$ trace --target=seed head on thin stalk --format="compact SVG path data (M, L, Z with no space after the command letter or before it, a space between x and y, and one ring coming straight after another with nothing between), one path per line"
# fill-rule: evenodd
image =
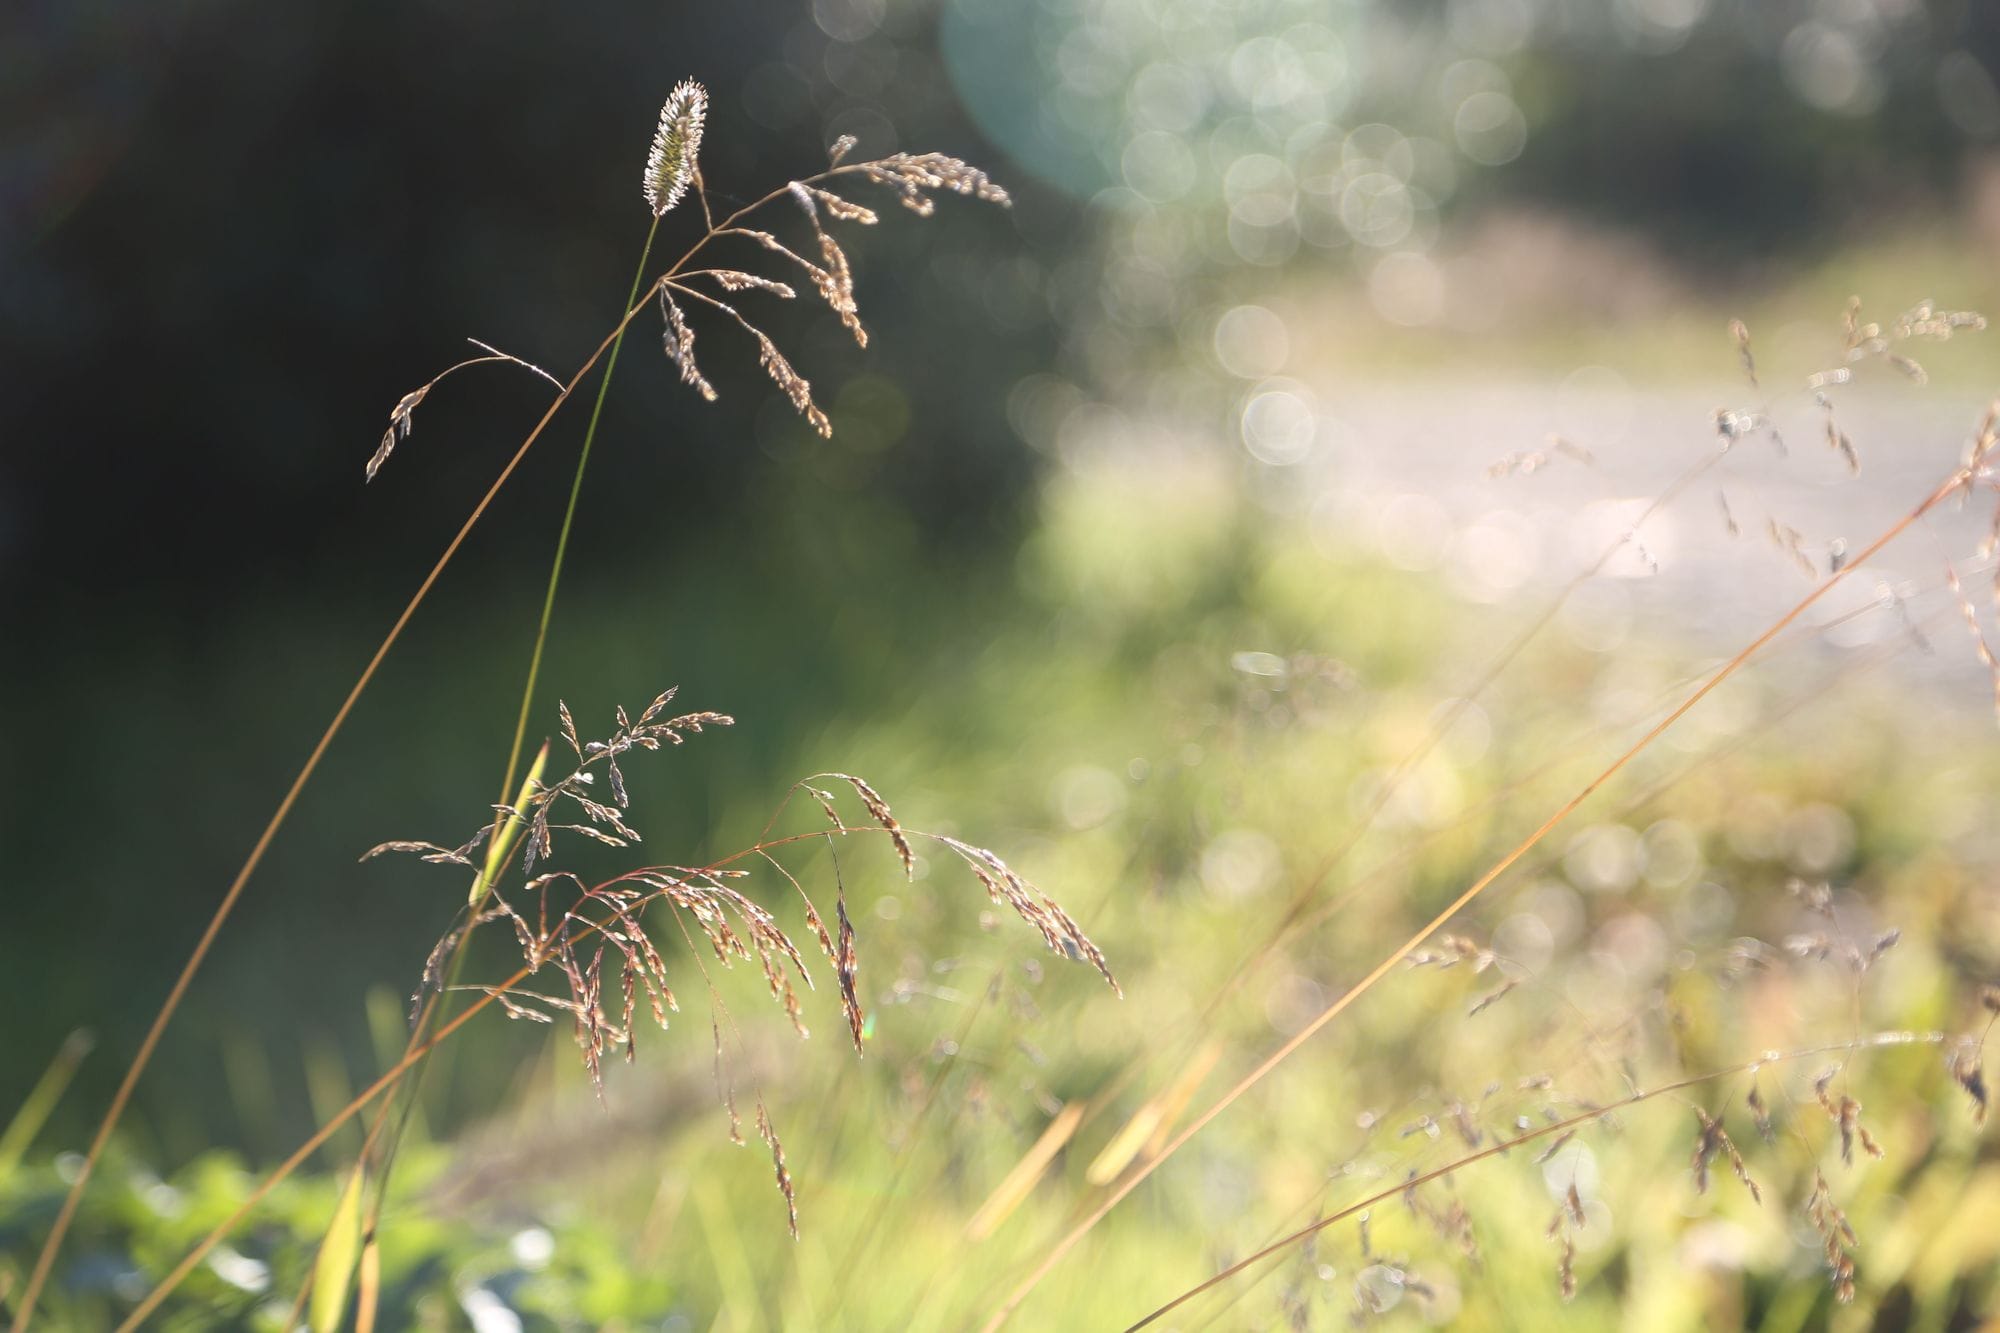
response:
M656 219L678 205L696 176L707 107L707 92L699 82L684 80L673 89L662 109L656 132L650 147L643 178L643 194Z
M617 708L615 729L604 741L581 739L568 706L558 703L561 740L574 756L574 771L556 781L531 780L521 801L496 809L521 835L488 882L474 923L507 922L520 946L525 974L504 984L463 987L498 1005L512 1019L570 1025L591 1083L602 1098L607 1053L634 1059L637 1018L646 1010L663 1030L680 1006L669 984L669 967L651 933L661 917L689 944L696 966L705 952L724 970L739 962L754 966L801 1039L808 1035L799 991L816 989L805 955L772 911L755 898L751 871L732 862L754 860L770 867L804 902L808 929L835 972L844 1024L859 1054L865 1033L855 933L835 858L837 941L804 885L773 853L784 846L873 832L885 835L907 877L915 874L914 836L924 838L960 858L976 882L1013 907L1054 953L1095 967L1116 990L1105 956L1056 902L1023 879L992 852L957 839L907 830L875 787L854 774L821 773L791 789L812 795L832 827L812 833L773 837L769 824L754 848L705 866L647 864L593 885L568 870L549 870L558 832L622 850L639 844L620 760L673 746L733 720L724 714L697 712L668 716L673 689L656 697L636 718ZM492 824L486 820L456 848L402 839L373 847L363 859L390 852L416 853L425 861L468 867ZM797 1200L783 1151L760 1097L757 1128L771 1152L791 1231L797 1232ZM719 994L709 981L719 1096L740 1141L732 1082L723 1076ZM439 942L426 963L413 1006L445 983L440 962L454 950L456 933ZM848 822L833 791L812 785L825 778L851 788L867 819ZM515 887L499 883L517 860L525 882ZM559 980L548 990L527 983L546 969Z
M892 189L906 208L926 218L933 212L933 193L948 191L1008 207L1011 198L981 170L947 154L898 154L872 161L848 163L855 141L845 136L830 147L828 170L793 182L712 225L703 243L728 238L750 241L802 273L860 347L867 348L869 336L857 309L854 273L847 252L829 228L829 222L871 227L880 221L877 211L828 187L845 179ZM676 265L656 285L665 327L664 346L683 380L711 401L715 389L694 366L695 335L680 302L693 300L726 315L756 342L759 366L821 437L831 435L831 423L812 397L811 386L761 326L736 306L692 284L701 279L728 294L753 291L789 300L795 294L790 284L734 266L687 270ZM744 217L768 203L789 197L812 232L812 246L795 248L771 230L740 225ZM666 113L661 138L655 142L655 159L666 151ZM649 200L655 173L649 162ZM701 182L690 167L689 175L698 190ZM806 257L816 247L818 260Z
M520 366L554 385L560 395L566 392L565 386L542 368L476 339L467 340L487 354L454 364L418 388L404 395L392 410L389 425L365 468L366 480L373 481L399 441L413 434L414 412L438 383L460 369L479 364L505 362Z
M653 290L636 279L626 314L566 384L524 360L479 343L483 356L447 369L447 375L466 365L498 360L516 363L557 385L558 398L524 439L405 608L335 714L231 884L126 1072L38 1257L17 1309L11 1312L15 1328L25 1327L81 1200L95 1164L130 1101L133 1087L150 1061L160 1035L179 1008L186 990L281 825L354 705L438 577L559 409L569 400L581 379L603 360L609 370L643 291L649 300ZM663 106L642 179L642 191L656 222L692 189L701 198L706 231L668 272L683 277L694 254L723 236L742 232L735 224L787 192L781 189L731 214L718 225L709 214L700 176L699 155L707 108L707 90L690 79L677 86ZM835 175L853 175L896 188L906 206L924 214L930 211L926 190L942 188L1004 204L1007 196L978 170L945 155L897 156L859 165L846 160L856 143L845 135L830 147L828 169L801 182L814 191ZM412 433L413 415L442 375L396 401L388 427L367 463L371 480L400 442ZM714 391L685 358L692 350L693 334L669 329L669 353L678 353L686 381L710 397ZM726 292L755 288L774 295L790 295L785 285L730 269L715 278ZM866 224L874 215L865 207L827 195L815 196L833 219ZM765 367L795 401L810 401L804 379L787 382L788 363L780 357L764 356ZM439 861L469 859L470 844L457 849L436 847L420 848ZM573 826L583 837L619 839L617 831L606 834L592 815L585 824ZM143 1305L134 1323L186 1275L179 1272ZM422 1052L430 1049L427 1041L410 1043L405 1067L422 1064ZM835 293L848 294L845 265L828 272ZM621 974L615 986L621 995L628 994L633 981ZM824 431L824 419L802 405L801 409ZM836 307L846 324L853 311ZM586 436L585 459L596 421ZM601 988L602 975L586 979ZM539 851L547 850L539 837L533 840ZM496 995L479 1003L500 1003ZM554 572L560 572L560 545ZM828 293L829 288L816 282L816 289ZM629 1030L630 1023L609 1025ZM555 595L552 573L550 605ZM610 1030L599 1023L600 1036Z

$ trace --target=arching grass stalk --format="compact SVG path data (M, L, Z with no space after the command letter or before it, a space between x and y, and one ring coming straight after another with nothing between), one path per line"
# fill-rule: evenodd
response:
M323 757L395 643L446 568L553 418L626 327L644 308L643 303L629 307L616 329L599 344L510 457L399 615L320 736L224 894L129 1065L89 1145L17 1307L10 1333L23 1333L97 1164L160 1040L227 919Z
M1943 1043L1947 1038L1943 1032L1889 1031L1855 1042L1843 1042L1784 1052L1766 1052L1755 1059L1666 1083L1493 1143L1425 1173L1409 1177L1281 1237L1184 1292L1127 1327L1123 1333L1133 1333L1152 1324L1189 1301L1286 1248L1379 1204L1487 1159L1503 1155L1529 1143L1570 1131L1616 1112L1669 1095L1776 1064L1856 1049Z
M1041 1282L1104 1217L1170 1158L1280 1064L1371 989L1569 818L1581 805L1832 590L1930 512L1972 485L1996 440L1990 417L1969 460L1956 472L1714 672L1684 700L1558 808L1531 833L1472 882L1464 891L1251 1070L1164 1145L1161 1151L1130 1171L1082 1220L1066 1232L998 1306L982 1326L983 1333L995 1333Z
M519 820L497 815L488 855L468 897L465 926L454 944L443 988L427 998L412 1027L403 1057L424 1050L410 1070L408 1090L392 1087L368 1129L362 1149L351 1168L346 1188L355 1189L370 1170L370 1160L379 1141L379 1162L373 1167L374 1191L361 1231L360 1253L375 1245L399 1148L420 1100L431 1062L425 1042L447 999L461 980L470 938L479 921L480 910L510 852L509 829L518 832ZM625 331L622 327L613 339L588 421L558 535L499 798L521 808L527 793L514 795L515 782L580 495L608 391L616 371ZM651 221L623 308L631 310L638 301L661 218L657 213ZM321 1276L315 1265L300 1288L291 1327ZM382 1129L393 1114L395 1123L383 1140ZM531 784L539 778L539 761L528 779ZM400 1091L401 1111L394 1109ZM352 1280L351 1269L342 1280Z
M1100 951L1050 898L1042 897L993 853L948 835L904 827L877 798L866 801L872 822L760 838L751 845L699 867L659 866L627 871L580 893L579 902L597 902L607 907L602 918L571 908L558 913L552 930L531 937L521 966L497 984L468 987L478 994L340 1110L252 1189L242 1203L199 1241L119 1325L120 1331L139 1327L185 1279L284 1180L288 1178L337 1132L476 1014L496 1003L515 1011L538 997L520 985L545 967L564 972L575 966L575 948L587 938L629 941L647 907L661 903L679 920L706 883L714 883L744 861L771 862L774 851L853 834L887 838L907 868L915 859L909 844L918 839L961 861L976 879L999 878L1018 894L1009 904L1028 924L1038 928L1052 953L1095 966L1115 988ZM698 918L690 944L709 930ZM645 890L614 896L613 891L634 884ZM851 964L852 936L843 927L844 944ZM778 807L781 812L799 790L795 788ZM783 947L788 954L797 950L787 942Z
M676 297L714 307L756 342L762 370L822 437L831 433L831 424L812 398L811 387L761 328L731 304L687 285L698 278L725 293L753 292L788 300L796 294L790 284L738 268L689 269L693 256L725 236L749 243L801 273L862 347L868 339L856 312L852 272L845 252L827 224L873 225L878 213L829 189L834 182L883 188L918 217L932 214L935 194L948 192L1006 206L1009 196L979 169L949 154L900 152L869 161L846 162L855 142L847 136L830 145L827 168L786 182L718 220L712 218L696 165L707 93L688 80L675 88L664 109L644 176L645 195L656 222L691 186L701 199L706 229L685 254L649 285L571 378L508 460L404 608L328 723L223 895L147 1031L94 1135L40 1251L11 1323L12 1333L24 1333L98 1162L171 1021L231 912L329 747L407 624L508 479L588 374L621 344L626 326L657 296L667 328L666 352L685 383L712 401L717 392L694 364L695 333ZM796 203L812 233L821 262L814 262L771 232L737 225L782 198ZM400 400L367 471L372 478L410 429L410 416L442 375ZM502 352L446 370L490 360L513 361L541 375L540 369ZM527 696L532 699L543 639L539 636ZM553 576L541 628L545 638L556 580ZM519 763L521 727L510 760L509 782ZM390 1085L410 1066L402 1062Z
M606 365L587 425L551 565L546 592L503 780L500 786L501 800L506 800L514 787L566 554L583 483L606 398L616 370L624 334L622 327L611 345ZM660 219L656 214L646 236L624 308L630 310L638 300Z
M1615 556L1635 541L1640 530L1727 455L1720 451L1708 453L1681 473L1626 528L1603 547L1591 563L1572 577L1525 627L1487 665L1472 684L1437 713L1416 744L1392 766L1346 834L1302 877L1269 933L1240 960L1202 1007L1192 1030L1178 1034L1176 1064L1181 1067L1209 1039L1226 1003L1290 942L1346 905L1354 887L1328 900L1321 897L1323 890L1360 846L1377 821L1456 723L1556 619L1573 595L1601 573ZM1116 1077L1094 1096L1079 1126L1090 1121L1142 1074L1161 1049L1147 1046L1128 1059ZM1091 1167L1113 1175L1126 1167L1146 1141L1146 1134L1120 1134ZM1158 1106L1150 1097L1127 1123L1128 1127ZM1368 872L1370 879L1387 867Z

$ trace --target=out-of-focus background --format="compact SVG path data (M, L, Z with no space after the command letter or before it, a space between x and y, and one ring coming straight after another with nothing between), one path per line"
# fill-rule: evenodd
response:
M1014 194L1006 211L961 199L846 231L869 348L809 299L768 318L835 427L817 439L719 324L700 329L713 406L687 392L638 324L605 409L535 717L566 699L588 735L667 685L738 724L631 768L648 853L692 864L743 845L794 779L828 769L865 773L911 825L970 836L1029 867L1122 967L1123 1007L944 872L905 885L885 857L850 867L875 1044L857 1067L823 988L802 1049L744 986L732 1008L792 1153L808 1238L789 1260L766 1163L725 1156L704 1023L690 1014L592 1107L558 1031L475 1023L428 1086L412 1179L397 1320L476 1325L488 1297L531 1326L961 1326L1057 1234L1103 1138L1201 1051L1200 1003L1302 892L1349 904L1240 990L1217 1060L1246 1068L1541 818L1622 730L1657 716L1689 673L1737 649L1957 466L1995 384L1991 343L1952 312L2000 308L2000 12L1967 0L1453 0L1449 3L825 0L706 7L242 4L25 6L0 19L0 613L6 729L0 1120L10 1116L77 1029L95 1043L15 1164L0 1242L18 1272L46 1229L64 1153L80 1148L232 872L378 638L550 396L531 375L481 367L440 385L377 481L361 473L393 404L482 339L566 377L614 323L647 222L639 169L665 91L689 75L712 90L703 177L727 206L816 168L844 133L860 157L938 149L983 165ZM1790 878L1832 882L1849 943L1901 928L1887 995L1816 977L1787 990L1757 1048L1842 1041L1873 1025L1951 1028L1953 983L1994 971L1992 686L1943 583L1948 559L1985 598L1978 508L1943 514L1827 597L1776 657L1673 733L1654 782L1693 762L1686 808L1594 813L1474 931L1511 924L1517 978L1569 966L1553 1019L1593 1053L1559 1087L1643 1058L1601 1049L1658 1017L1697 1066L1756 1053L1673 980L1744 939L1811 935ZM281 1157L400 1046L403 1004L463 891L455 874L356 856L383 838L458 839L494 800L584 413L551 428L417 616L265 861L147 1075L55 1299L85 1326L143 1291L240 1177ZM1498 1061L1455 1087L1390 1059L1466 1009L1401 979L1337 1046L1308 1049L1276 1104L1247 1103L1124 1206L1023 1326L1132 1319L1311 1210L1288 1186L1433 1165L1444 1101L1539 1073L1538 1025L1438 1038ZM1570 1316L1800 1328L1832 1308L1797 1197L1721 1221L1676 1172L1693 1144L1635 1111L1629 1139L1600 1142L1607 1249ZM1220 1326L1377 1313L1502 1323L1556 1300L1554 1273L1485 1272L1420 1226L1391 1260L1341 1244L1219 1314ZM1889 1162L1960 1152L1973 1202L1884 1183L1893 1233L1856 1306L1944 1328L1995 1295L1978 1246L1922 1267L1947 1218L2000 1205L1965 1127L1927 1104L1903 1112ZM277 1327L303 1262L269 1232L204 1277L178 1318ZM1037 1196L965 1222L1067 1103L1093 1116ZM1518 1170L1490 1205L1497 1232L1548 1221ZM1399 762L1458 698L1446 741L1371 814ZM331 1204L329 1176L285 1197L302 1236ZM698 232L687 208L663 224L669 256ZM1436 839L1371 890L1359 872Z

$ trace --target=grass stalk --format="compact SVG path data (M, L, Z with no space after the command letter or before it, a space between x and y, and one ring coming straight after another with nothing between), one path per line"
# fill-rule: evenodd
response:
M558 536L501 788L503 803L513 791L581 490L609 388L615 373L624 335L622 326L612 343L586 428ZM504 816L497 820L485 864L469 895L467 923L453 948L442 988L426 999L406 1045L405 1056L421 1045L462 976L470 939L478 922L478 914L511 852L510 830L517 837L522 821ZM365 1243L374 1244L399 1147L421 1096L430 1061L426 1057L414 1068L412 1083L375 1167L376 1186L361 1232ZM630 311L637 302L661 219L656 215L649 226L624 307ZM520 795L514 797L515 809L525 805L530 786L539 779L549 751L546 742ZM384 1121L392 1114L393 1093L368 1131L366 1147L374 1144ZM349 1188L368 1170L369 1153L365 1150L356 1159ZM303 1302L319 1273L311 1269L299 1298Z
M605 401L615 372L625 332L622 325L611 345L606 365L586 428L548 578L546 592L503 780L500 787L502 801L512 792L525 739L566 554L581 491ZM637 303L660 220L656 215L648 231L630 286L625 308L629 310Z
M0 1136L0 1179L6 1179L18 1165L21 1158L50 1115L83 1060L95 1043L90 1032L80 1029L70 1033Z
M332 717L227 888L134 1055L88 1147L23 1292L10 1333L24 1333L88 1183L164 1033L251 878L332 743L403 631L502 489L573 392L647 304L644 300L632 303L614 329L569 380L500 471L400 613Z
M548 959L524 963L496 985L478 987L481 993L455 1016L441 1023L427 1039L407 1053L318 1128L304 1143L261 1179L241 1205L215 1227L151 1291L118 1328L118 1333L137 1328L221 1241L225 1240L278 1185L288 1178L349 1121L421 1063L428 1054L478 1014L529 977ZM825 841L826 832L818 830L761 839L756 844L711 862L693 873L710 876L746 859L760 857L784 847ZM857 825L844 828L841 832L892 837L891 829ZM585 932L601 932L605 923L580 917L575 924ZM635 908L611 919L622 925L628 923ZM938 839L940 835L908 831L909 836ZM687 867L668 867L682 874L690 873Z
M1617 1112L1668 1095L1755 1070L1763 1066L1851 1051L1858 1045L1873 1048L1945 1041L1943 1033L1896 1032L1879 1033L1861 1043L1843 1042L1780 1053L1765 1052L1753 1060L1679 1079L1523 1132L1514 1138L1497 1141L1434 1169L1403 1180L1286 1234L1187 1290L1129 1326L1123 1333L1136 1333L1196 1297L1284 1249L1350 1217L1482 1161L1505 1154L1521 1146L1572 1130Z
M629 303L621 319L568 381L495 478L392 625L318 739L230 883L155 1016L97 1128L33 1268L10 1327L10 1333L24 1333L93 1173L162 1037L251 878L334 740L408 623L512 475L583 380L622 340L625 330L661 286L683 272L695 255L746 217L792 193L791 182L740 207L719 222L709 217L706 193L702 195L706 232L639 298ZM864 170L859 164L834 167L800 178L807 187ZM398 1064L397 1078L407 1066Z
M1388 954L1355 985L1346 990L1174 1136L1159 1153L1132 1170L1077 1224L1070 1229L992 1313L983 1326L984 1333L997 1331L1035 1288L1106 1215L1173 1155L1319 1031L1370 990L1566 820L1583 803L1834 588L1938 506L1968 485L1978 458L1956 472L1714 672L1667 715L1559 807L1543 823L1472 882L1458 897Z

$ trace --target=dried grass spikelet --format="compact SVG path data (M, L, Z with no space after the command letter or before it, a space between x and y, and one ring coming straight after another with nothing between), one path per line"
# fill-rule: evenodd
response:
M870 181L896 189L902 204L920 216L929 216L935 208L927 192L943 188L1003 206L1011 205L1011 197L981 170L957 158L938 153L911 154L898 153L862 168Z
M1979 1043L1968 1038L1961 1041L1947 1053L1947 1070L1953 1081L1975 1103L1973 1112L1975 1123L1984 1124L1989 1104L1989 1091L1983 1075L1983 1052Z
M1753 389L1759 388L1754 356L1752 351L1750 334L1746 324L1740 319L1733 319L1729 325L1729 331L1737 346L1740 366Z
M1844 1164L1852 1165L1854 1158L1853 1149L1857 1139L1870 1158L1881 1159L1885 1152L1860 1120L1862 1104L1850 1095L1843 1095L1836 1100L1830 1094L1829 1087L1833 1077L1840 1069L1837 1065L1814 1082L1816 1100L1838 1129L1841 1142L1841 1156Z
M560 394L567 392L565 386L547 371L536 365L474 338L466 339L485 354L458 362L440 373L425 384L403 396L392 410L389 425L365 467L366 480L372 481L391 455L397 443L413 434L414 411L441 381L458 371L474 365L498 362L512 363L528 370L553 385Z
M1757 1204L1761 1204L1761 1189L1749 1174L1743 1158L1724 1128L1719 1117L1713 1117L1698 1105L1694 1109L1700 1123L1700 1133L1690 1161L1697 1193L1707 1193L1710 1162L1719 1154L1729 1162L1733 1173Z
M1732 442L1765 425L1765 419L1760 413L1722 407L1714 410L1711 418L1718 436L1726 442Z
M1937 309L1934 301L1924 300L1898 317L1893 330L1897 337L1927 338L1938 341L1948 340L1957 330L1983 331L1987 326L1987 320L1977 312L1961 310L1955 311Z
M1754 1080L1745 1098L1745 1103L1752 1112L1753 1119L1760 1136L1767 1143L1774 1142L1774 1132L1769 1108Z
M1406 1202L1417 1215L1427 1222L1440 1239L1456 1245L1463 1256L1475 1269L1479 1267L1482 1258L1471 1216L1461 1201L1455 1200L1446 1205L1440 1206L1427 1197L1412 1191L1406 1193Z
M839 221L853 222L859 225L875 225L879 220L879 215L873 210L819 187L810 187L810 192L819 205L823 207L827 215Z
M1571 1129L1565 1131L1554 1140L1531 1160L1534 1164L1541 1165L1552 1159L1566 1146L1576 1138L1577 1130Z
M1545 1230L1546 1237L1557 1242L1561 1248L1558 1264L1559 1292L1564 1303L1572 1301L1576 1294L1574 1231L1587 1226L1587 1217L1579 1191L1572 1181L1558 1208Z
M1546 449L1509 453L1490 465L1487 472L1489 478L1498 478L1511 475L1530 475L1550 465L1558 456L1567 457L1586 466L1592 466L1595 460L1591 451L1557 434L1549 434Z
M787 1204L789 1232L795 1241L799 1238L798 1213L795 1188L782 1145L776 1133L765 1105L760 1096L756 1109L757 1130L771 1151L777 1185Z
M1851 1303L1855 1294L1855 1266L1850 1252L1859 1245L1856 1233L1842 1210L1832 1200L1828 1184L1823 1173L1815 1170L1814 1184L1806 1205L1807 1214L1820 1236L1830 1281L1836 1301L1843 1304Z
M1469 937L1453 934L1446 934L1438 937L1439 949L1422 951L1409 956L1407 963L1412 968L1434 966L1443 971L1462 963L1469 964L1474 974L1480 974L1492 967L1498 960L1498 955L1480 945Z
M885 800L872 786L859 776L843 773L827 773L822 776L846 782L861 800L871 819L889 835L897 856L905 871L907 881L915 882L915 856L907 836ZM840 821L835 813L836 825Z
M820 205L823 200L832 216L871 224L877 220L874 213L822 189L808 187L795 180L789 187L789 193L813 226L820 248L824 267L805 265L819 293L853 336L858 346L866 349L868 336L858 317L851 269L845 252L820 221Z
M679 307L671 298L664 284L660 290L660 300L664 322L663 347L669 359L676 365L683 383L695 388L705 401L714 402L718 395L712 384L700 373L694 358L695 336Z
M836 898L836 913L840 940L834 958L842 1007L857 1054L862 1052L866 1021L858 996L858 957L855 946L855 934L846 905L843 885Z
M796 371L768 335L753 326L745 324L759 344L759 364L822 438L831 438L831 422L812 399L810 382Z
M732 293L747 290L758 290L785 299L795 299L796 291L788 284L739 270L719 269L708 273L724 290Z
M684 80L673 89L663 108L647 159L643 182L643 194L655 217L661 217L682 199L698 172L698 156L704 127L708 96L704 87L693 80Z
M1928 374L1918 362L1892 349L1893 344L1910 340L1947 341L1959 330L1980 331L1988 322L1978 312L1941 310L1929 299L1904 312L1885 329L1880 323L1860 321L1860 298L1850 297L1843 317L1845 360L1852 364L1877 357L1918 385L1928 383ZM1826 376L1814 376L1813 381L1823 380Z
M1851 475L1858 475L1860 471L1860 462L1856 448L1851 438L1837 424L1831 399L1823 392L1815 390L1814 395L1824 414L1825 434L1829 447L1840 454L1848 466Z
M1805 537L1803 533L1773 517L1767 517L1767 534L1774 545L1787 555L1808 581L1817 582L1820 576L1817 567L1804 549Z
M1508 979L1503 984L1479 997L1467 1010L1467 1017L1476 1016L1517 988L1520 983L1517 979Z
M1083 932L1078 924L1052 899L1015 872L993 852L945 835L932 835L937 843L958 854L995 904L1004 904L1041 933L1048 948L1060 956L1090 963L1122 999L1122 992L1101 949Z
M1948 584L1972 639L1976 656L1989 673L1993 686L1996 714L2000 716L2000 658L1988 641L1980 624L1976 609L1967 595L1954 567L1947 561L1946 568Z
M365 466L366 479L371 482L389 457L400 440L408 438L412 432L414 411L428 394L431 385L427 384L403 396L392 410L389 427L382 437L377 449Z
M669 289L685 297L699 301L727 315L755 339L759 347L759 364L822 438L829 438L832 433L831 422L812 399L810 382L800 375L768 335L733 306L713 296L676 281L662 283L662 299L666 306L670 323L676 318L677 310L666 294ZM682 345L691 348L693 338L690 333ZM681 336L676 333L673 340L678 344ZM673 357L675 349L670 345L669 354ZM783 288L783 284L773 283L772 287Z

